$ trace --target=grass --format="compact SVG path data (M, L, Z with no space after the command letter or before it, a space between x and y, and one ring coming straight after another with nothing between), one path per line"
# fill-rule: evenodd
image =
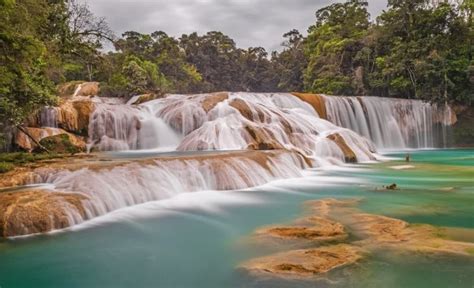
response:
M469 254L474 256L474 248L466 248L465 251Z
M3 173L9 172L10 171L14 169L15 165L14 165L10 163L4 162L0 162L0 174Z
M5 173L12 170L17 166L26 165L24 164L33 163L39 161L53 159L62 158L62 155L51 153L53 154L41 153L41 154L21 152L17 152L13 153L0 153L0 173Z

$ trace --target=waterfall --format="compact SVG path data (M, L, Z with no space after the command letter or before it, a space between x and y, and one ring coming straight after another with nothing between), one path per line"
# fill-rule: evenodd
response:
M424 102L419 100L414 100L374 97L347 97L323 96L327 113L328 120L339 126L348 128L367 138L372 140L378 148L400 149L401 148L422 148L447 147L447 127L451 126L452 112L448 105L441 106Z
M149 149L163 149L174 150L180 142L181 136L173 130L160 118L155 116L152 111L145 106L141 107L137 107L129 105L117 105L101 103L96 105L96 108L91 117L89 125L89 141L91 145L102 151L138 150Z
M43 107L40 111L39 118L40 116L40 122L41 127L59 128L58 127L58 109L59 108L55 107L45 106L47 107Z
M103 215L118 209L151 201L166 199L183 193L212 190L228 190L243 189L258 186L279 179L301 177L301 170L308 167L302 156L296 153L270 152L250 152L217 153L209 156L184 156L138 161L111 167L97 167L85 168L76 171L62 170L53 172L47 168L39 178L45 183L53 184L57 191L80 193L88 198L83 203L86 213L86 217L82 218L76 214L70 218L70 225L78 224L88 219Z
M162 141L168 141L168 145L180 151L219 150L256 150L283 149L295 151L321 162L327 159L336 159L340 161L366 161L375 159L373 155L375 148L369 140L348 129L339 127L320 117L310 105L290 94L282 93L215 93L211 94L187 95L172 95L136 106L126 105L98 105L90 120L89 137L90 143L101 150L124 150L151 149L166 146Z
M340 165L346 162L362 162L376 160L376 149L381 148L416 148L433 147L446 141L447 128L455 119L449 107L433 105L421 101L367 97L340 97L320 95L279 93L232 93L222 92L192 95L170 95L138 105L132 105L105 98L93 97L94 109L89 118L88 129L88 148L103 151L145 150L185 152L175 156L113 161L82 162L82 170L76 165L67 165L35 170L34 182L52 184L55 192L73 193L80 196L81 209L65 200L63 213L68 217L69 225L73 225L118 209L151 201L166 199L182 193L211 190L226 190L243 189L260 185L279 179L301 177L304 168ZM41 123L45 126L56 127L60 113L54 108L46 107L41 112ZM209 153L200 153L195 151L221 151ZM61 129L47 128L52 133ZM67 102L62 109L67 109L71 103Z

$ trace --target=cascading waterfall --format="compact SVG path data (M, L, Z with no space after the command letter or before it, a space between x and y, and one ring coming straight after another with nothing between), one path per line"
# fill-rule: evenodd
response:
M323 96L327 113L328 120L339 126L348 128L367 138L372 140L379 149L390 148L423 148L446 147L447 143L446 135L447 129L452 123L452 112L449 106L441 106L417 100L398 99L375 97L347 97Z
M77 213L70 213L69 220L71 225L78 224L88 219L103 215L118 209L147 202L170 198L182 193L212 190L228 190L243 189L261 185L279 179L301 177L301 170L308 167L302 156L296 153L266 152L259 153L255 152L235 152L207 157L191 156L158 159L121 165L111 168L106 167L90 169L86 168L76 171L62 170L54 172L44 171L43 175L37 175L38 181L53 184L56 190L85 195L87 200L82 201L86 212L84 219Z
M89 127L89 144L103 151L138 150L149 149L165 149L174 150L180 142L181 136L173 130L161 118L157 117L145 106L139 107L128 105L97 104L94 112L91 117Z
M340 143L331 139L331 135L340 135L339 140L353 152L358 161L374 160L375 148L370 141L350 130L339 127L319 117L311 106L290 94L280 93L273 94L235 93L219 93L215 94L185 95L170 95L165 98L148 102L137 107L128 105L99 105L91 118L89 130L89 140L101 150L121 150L152 149L161 146L158 142L160 138L171 139L179 151L214 150L237 150L284 149L297 151L320 162L330 159L346 160L347 156ZM172 135L170 127L181 133L182 137ZM162 133L166 128L170 130L166 133ZM156 128L159 122L161 130ZM164 120L168 125L163 126Z
M44 127L58 128L58 111L56 107L53 107L47 106L42 108L39 114L40 122L40 126Z
M209 190L226 190L241 189L261 185L277 179L300 177L304 168L376 160L376 148L434 147L438 140L443 141L443 129L453 122L450 108L433 105L419 101L368 97L335 97L320 95L302 95L283 93L212 93L193 95L172 95L138 105L125 104L114 101L94 99L94 110L89 119L89 148L105 151L143 150L189 152L192 156L162 157L154 159L141 159L115 164L102 164L89 168L66 170L46 171L35 179L35 183L52 183L56 191L85 195L83 203L85 215L68 203L64 203L70 226L124 207L169 198L181 193ZM47 107L41 113L41 124L57 127L57 110ZM195 151L225 151L203 155ZM318 97L316 102L306 96ZM246 150L243 152L232 152L228 150Z

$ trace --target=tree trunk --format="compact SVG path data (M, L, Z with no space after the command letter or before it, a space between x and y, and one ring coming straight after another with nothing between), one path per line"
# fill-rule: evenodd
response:
M51 153L47 148L42 145L32 136L29 133L25 128L20 125L17 125L16 128L23 133L29 138L42 150L48 153Z

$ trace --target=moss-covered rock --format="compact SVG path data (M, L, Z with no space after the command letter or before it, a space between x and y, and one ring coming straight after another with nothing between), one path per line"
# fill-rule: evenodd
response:
M84 141L70 134L63 133L65 134L61 134L44 138L39 143L47 149L52 152L63 154L74 154L86 151L86 146Z

